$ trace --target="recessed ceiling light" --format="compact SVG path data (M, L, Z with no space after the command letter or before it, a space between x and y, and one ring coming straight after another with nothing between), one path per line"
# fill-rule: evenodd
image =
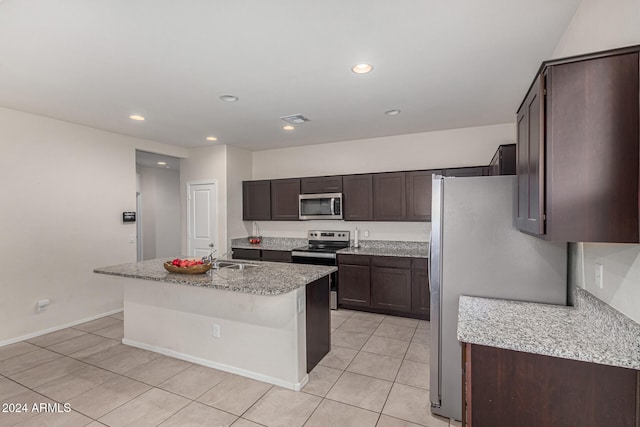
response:
M166 165L166 162L162 161L157 162L158 165L162 165L162 166Z
M283 126L283 129L288 131L296 129L295 128L295 127L290 125L287 125Z
M212 136L210 136L205 138L207 139L205 140L210 141L217 141L217 138Z
M240 99L236 96L230 95L223 95L219 97L222 100L226 102L235 102L239 100Z
M369 73L373 70L373 66L369 64L363 63L353 66L351 69L354 73L361 74Z
M389 116L394 116L400 114L401 110L393 109L391 110L385 111L385 114Z
M129 118L133 120L140 121L144 121L145 119L146 118L140 115L130 115Z

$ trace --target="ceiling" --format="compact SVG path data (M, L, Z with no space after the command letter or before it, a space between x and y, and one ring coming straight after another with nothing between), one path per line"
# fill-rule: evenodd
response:
M0 105L79 124L174 145L196 147L211 144L228 144L256 150L510 122L541 61L549 58L579 4L579 0L323 0L181 0L0 0ZM281 116L301 113L312 120L285 132ZM349 69L362 61L374 65L372 73L359 75ZM224 102L218 97L229 94L239 97L238 102ZM400 115L386 116L385 110L400 109ZM129 120L131 114L144 115L145 121ZM205 141L206 136L217 136L217 142Z

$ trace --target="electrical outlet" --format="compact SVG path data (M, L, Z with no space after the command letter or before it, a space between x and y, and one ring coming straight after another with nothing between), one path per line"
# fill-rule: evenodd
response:
M369 230L364 230L363 235L366 238L370 237L369 236Z
M595 267L595 285L596 285L598 289L603 289L603 265L596 262Z
M221 335L220 326L219 324L214 324L213 327L213 337L216 338L220 338Z
M298 300L298 313L302 313L304 310L304 302L303 297L299 297Z

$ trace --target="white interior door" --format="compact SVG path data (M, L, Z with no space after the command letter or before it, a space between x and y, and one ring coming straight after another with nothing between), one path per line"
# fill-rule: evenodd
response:
M214 250L218 248L217 235L217 224L216 187L214 182L209 182L205 183L189 183L187 188L188 192L188 255L191 257L202 257L207 256Z

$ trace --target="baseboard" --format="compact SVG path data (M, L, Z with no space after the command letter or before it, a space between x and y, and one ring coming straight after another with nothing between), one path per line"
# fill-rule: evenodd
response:
M67 328L94 320L112 315L123 311L123 308L118 309L92 316L68 323L50 328L18 337L2 341L0 341L0 347L12 344L29 339Z
M299 392L308 382L310 377L306 373L300 382L294 383L289 382L255 372L196 357L171 350L142 343L124 338L122 341L123 344L142 349L147 350L200 365L239 375L278 386Z

